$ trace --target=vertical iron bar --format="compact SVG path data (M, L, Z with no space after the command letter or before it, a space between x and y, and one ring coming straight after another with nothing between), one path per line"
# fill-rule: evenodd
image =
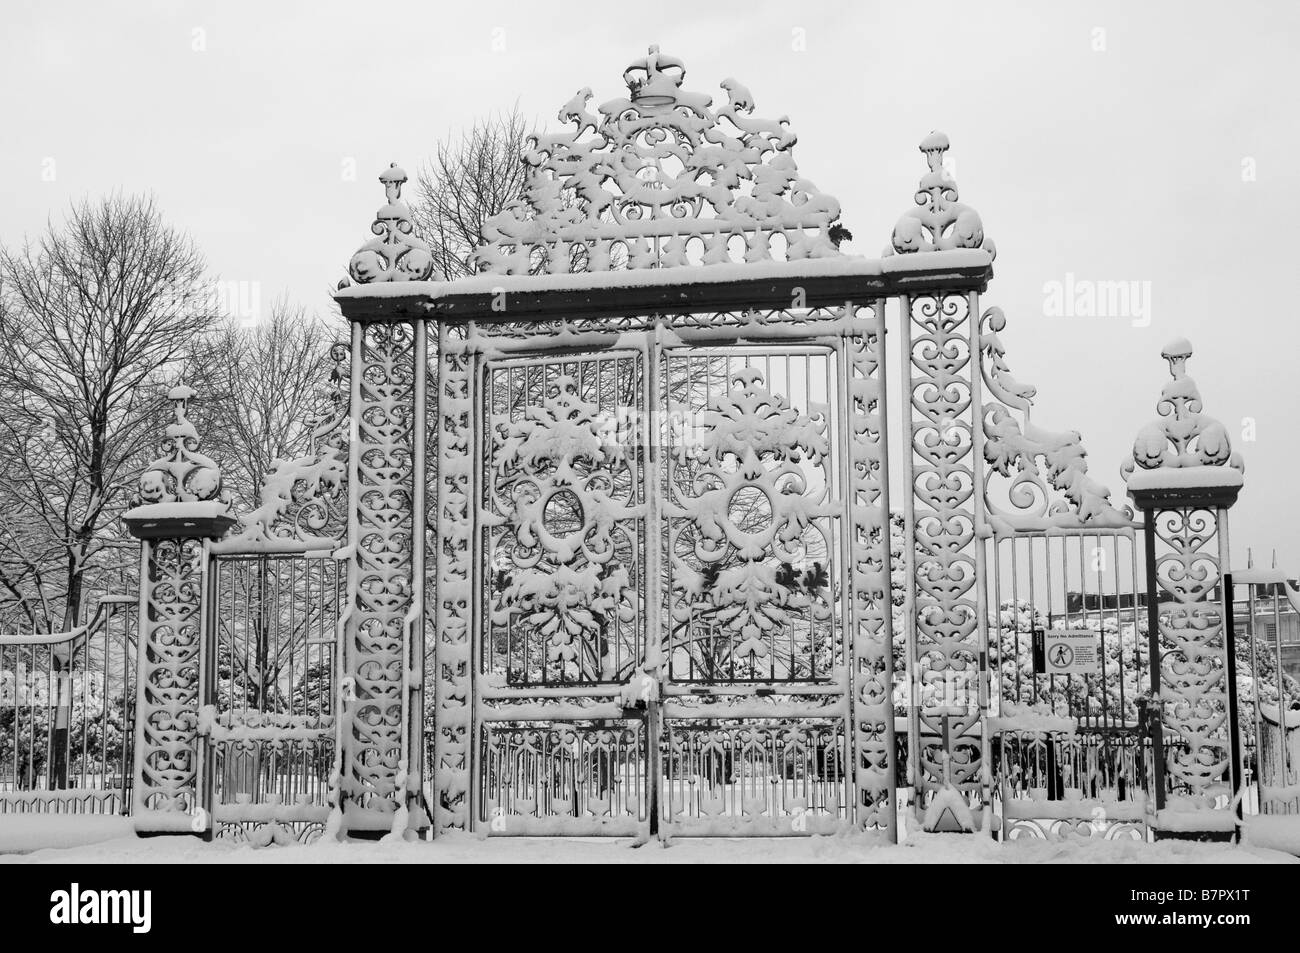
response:
M1158 598L1158 584L1156 564L1156 512L1154 508L1144 509L1146 580L1148 634L1148 659L1150 690L1150 699L1148 715L1152 742L1153 770L1151 783L1154 787L1156 812L1163 810L1165 801L1163 730L1163 709L1160 693L1162 665L1160 653Z

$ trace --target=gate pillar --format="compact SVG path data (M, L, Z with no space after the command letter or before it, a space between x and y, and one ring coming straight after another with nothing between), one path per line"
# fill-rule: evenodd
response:
M1220 422L1202 413L1201 396L1185 365L1193 350L1185 339L1175 339L1162 350L1173 378L1164 385L1157 408L1161 418L1141 429L1123 470L1129 494L1145 521L1147 618L1150 671L1159 673L1150 686L1151 708L1162 730L1152 731L1155 830L1164 836L1229 837L1237 828L1237 815L1231 797L1226 807L1216 801L1225 792L1235 796L1241 787L1234 661L1230 637L1232 616L1228 513L1242 487L1243 463Z
M236 521L221 490L221 473L215 462L199 452L199 436L185 414L194 391L182 384L170 390L167 397L175 403L175 422L167 428L162 454L140 477L137 504L123 515L131 534L142 541L134 768L132 808L135 827L141 833L205 832L209 825L198 804L200 759L199 740L199 707L203 665L203 601L207 596L208 541L221 537Z
M377 295L368 311L348 314L351 344L348 566L348 598L342 628L337 795L346 830L356 835L427 827L427 819L419 803L424 629L426 327L423 316L384 307L385 298ZM410 212L399 196L407 175L394 164L379 177L387 197L371 229L376 236L353 255L348 272L358 284L423 280L432 274L432 259L426 245L411 236Z
M927 829L973 830L979 821L970 802L988 807L988 747L985 719L988 707L988 623L984 582L984 473L978 289L946 287L939 276L924 290L900 296L901 362L906 410L904 475L908 488L905 498L905 556L909 571L904 603L908 653L908 778ZM917 208L908 211L895 226L887 254L932 256L935 271L945 256L964 249L993 250L975 210L957 201L957 186L943 166L949 139L934 131L919 144L929 166L916 194Z

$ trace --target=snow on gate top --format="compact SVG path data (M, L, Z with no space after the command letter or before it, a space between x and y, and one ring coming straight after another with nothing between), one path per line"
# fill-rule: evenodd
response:
M684 89L685 64L653 47L623 72L629 93L588 110L593 91L583 87L558 112L566 128L529 139L523 159L529 167L523 194L485 224L485 243L474 251L470 263L484 276L578 276L587 285L601 272L623 273L599 284L622 286L671 280L661 270L697 266L703 280L732 280L756 272L862 274L906 269L840 252L840 203L801 175L792 152L797 138L783 115L774 121L754 117L754 99L746 87L731 77L720 83L728 102L715 108L711 96ZM916 194L916 206L900 219L885 254L931 251L960 265L991 261L992 247L974 210L956 201L956 186L941 164L949 143L943 133L932 133L920 144L930 166ZM371 289L349 289L354 294L374 294L377 283L424 281L434 277L433 255L413 231L410 212L399 196L407 175L394 164L380 176L388 198L371 228L375 235L349 261L351 279ZM474 278L456 281L458 290L481 282Z

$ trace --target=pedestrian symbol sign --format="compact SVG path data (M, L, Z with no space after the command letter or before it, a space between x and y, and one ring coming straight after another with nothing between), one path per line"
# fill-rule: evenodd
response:
M1098 632L1085 628L1054 628L1034 630L1034 655L1035 669L1038 673L1050 675L1099 674L1101 670L1100 637Z
M1073 650L1069 645L1059 642L1057 642L1050 651L1050 661L1051 667L1064 670L1070 668L1074 658L1074 654Z

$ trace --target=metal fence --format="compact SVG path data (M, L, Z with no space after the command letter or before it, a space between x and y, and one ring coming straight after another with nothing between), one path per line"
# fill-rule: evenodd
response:
M132 778L136 673L136 619L139 599L132 594L100 597L89 622L69 632L50 634L0 634L0 813L64 813L123 814L129 812Z
M1239 677L1239 731L1242 743L1243 785L1242 809L1245 814L1300 814L1300 681L1286 670L1298 671L1294 661L1287 660L1289 646L1284 621L1300 612L1300 596L1295 579L1288 579L1282 570L1249 568L1232 575L1235 592L1234 624L1239 673L1244 669L1248 677Z
M1064 831L1105 837L1144 836L1146 793L1155 775L1147 703L1150 689L1145 582L1140 527L1100 529L1048 529L1008 531L989 538L985 584L994 716L989 727L993 803L1002 837L1052 836ZM1097 664L1090 674L1052 674L1043 657L1045 634L1054 630L1092 631Z
M1187 746L1185 740L1158 720L1149 705L1151 665L1142 527L1086 532L1014 532L990 539L986 584L992 690L1000 714L990 720L993 797L1003 836L1050 836L1063 830L1100 836L1146 836L1156 780L1161 774L1166 798L1191 794L1172 773L1156 771L1153 737L1160 730L1165 765ZM1230 601L1241 764L1240 815L1300 813L1300 683L1287 672L1287 619L1298 610L1297 584L1278 569L1250 569L1234 574ZM1046 675L1036 663L1034 641L1053 628L1094 630L1100 670L1090 675ZM1231 808L1235 792L1226 784L1211 792L1219 808ZM1168 608L1157 603L1156 616L1163 619Z

